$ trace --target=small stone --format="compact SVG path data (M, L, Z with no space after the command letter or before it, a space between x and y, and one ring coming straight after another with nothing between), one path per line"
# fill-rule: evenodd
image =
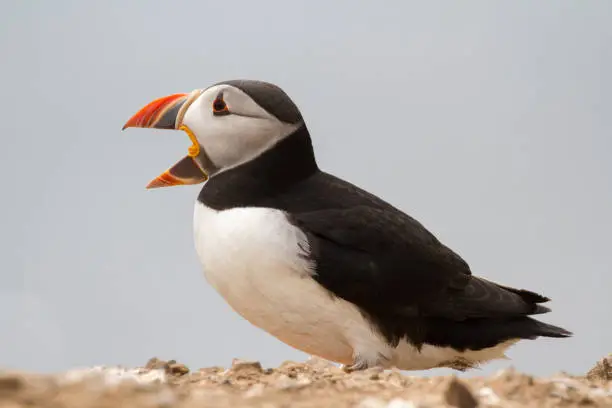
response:
M250 361L238 359L233 359L232 364L231 371L235 373L238 372L253 372L262 373L263 369L260 362L256 361Z
M444 394L445 399L447 404L459 408L475 408L478 406L478 402L469 389L464 383L460 381L455 377L453 377L450 382Z
M159 369L166 369L166 368L168 364L167 362L159 359L156 357L154 357L150 359L149 360L145 366L145 368L150 370Z
M381 377L381 373L385 370L381 367L372 367L367 369L358 371L354 371L349 374L352 378L363 380L379 380Z
M180 376L187 374L190 370L189 369L186 365L179 363L174 362L176 363L168 364L168 368L166 369L167 373Z
M380 378L380 374L384 371L382 367L373 367L364 371L364 374L366 374L370 380L379 380Z
M378 374L380 379L384 380L388 385L392 385L396 387L401 388L405 387L408 380L401 372L395 369L388 371L382 371Z
M20 391L25 387L25 384L23 378L16 375L4 374L0 376L0 395L6 395L18 393Z
M599 361L596 364L585 376L590 380L595 380L612 381L612 354L610 354Z
M148 370L164 370L166 374L181 376L187 374L190 370L185 364L179 363L174 359L166 361L153 357L147 363L145 367Z
M24 384L22 377L13 375L7 374L9 375L0 375L0 389L13 391L22 389Z

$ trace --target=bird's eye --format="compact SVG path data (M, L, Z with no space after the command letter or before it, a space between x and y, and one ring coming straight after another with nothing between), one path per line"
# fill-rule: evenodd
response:
M213 114L218 116L222 115L226 115L230 113L228 108L227 105L223 99L219 98L218 98L214 100L212 107L213 111Z

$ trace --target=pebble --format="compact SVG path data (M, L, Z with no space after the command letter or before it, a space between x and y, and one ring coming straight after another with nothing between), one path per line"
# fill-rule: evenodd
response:
M478 400L474 397L472 393L466 385L455 377L453 377L449 383L444 395L446 402L450 405L459 408L476 408L478 405Z

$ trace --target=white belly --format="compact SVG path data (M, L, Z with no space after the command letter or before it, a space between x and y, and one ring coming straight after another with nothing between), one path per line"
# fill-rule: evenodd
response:
M307 256L309 248L306 236L297 228L290 224L282 211L266 208L237 208L218 212L196 201L194 213L194 230L195 246L207 280L237 313L254 325L266 331L282 341L304 352L344 364L351 364L356 353L363 359L408 370L430 369L458 357L486 360L503 356L503 349L488 350L472 353L459 353L449 348L424 346L420 352L403 340L395 350L390 348L353 305L330 294L312 278L314 270Z

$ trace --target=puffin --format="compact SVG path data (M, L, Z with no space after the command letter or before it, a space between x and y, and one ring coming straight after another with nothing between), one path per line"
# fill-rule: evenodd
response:
M434 236L423 224L381 198L318 167L310 133L298 106L279 85L259 80L237 79L220 82L188 93L178 93L153 100L134 114L123 127L183 130L192 142L185 156L147 185L147 189L204 183L195 202L193 217L193 238L204 277L233 310L255 326L295 349L340 364L348 372L376 367L406 370L425 370L444 367L464 371L497 359L508 359L505 351L519 341L541 337L566 338L573 333L532 317L551 311L543 304L551 299L532 291L506 286L472 274L468 262Z

